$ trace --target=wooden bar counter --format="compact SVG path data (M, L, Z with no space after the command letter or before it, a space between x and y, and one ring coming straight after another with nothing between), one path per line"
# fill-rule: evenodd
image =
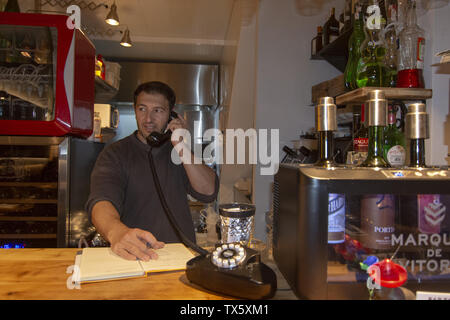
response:
M69 267L74 264L75 256L80 249L74 248L45 248L43 249L0 249L0 300L9 300L16 299L27 300L31 299L46 300L79 300L118 299L141 300L145 299L154 300L223 300L234 299L231 297L223 296L203 289L189 282L184 271L156 273L151 274L147 277L82 284L78 289L68 285L72 273L65 273ZM295 299L295 295L286 291L282 291L281 299Z

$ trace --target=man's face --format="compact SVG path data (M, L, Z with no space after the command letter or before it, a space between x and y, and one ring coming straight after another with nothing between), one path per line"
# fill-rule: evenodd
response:
M146 138L151 132L156 131L162 133L168 122L170 110L168 100L163 95L156 93L150 93L142 92L137 96L135 108L135 112L138 129L138 133L140 136L141 140Z

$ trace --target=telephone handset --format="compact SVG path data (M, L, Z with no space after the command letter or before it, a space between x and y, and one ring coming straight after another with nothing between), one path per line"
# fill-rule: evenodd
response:
M164 133L160 133L155 131L153 132L148 136L146 138L148 144L153 147L158 147L160 146L171 137L172 131L168 130ZM174 119L178 118L178 114L176 112L172 111L171 110L169 118L168 123Z

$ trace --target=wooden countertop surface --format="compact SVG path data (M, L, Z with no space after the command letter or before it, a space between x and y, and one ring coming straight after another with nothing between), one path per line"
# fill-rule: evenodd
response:
M20 299L25 300L31 299L48 300L86 300L109 299L122 299L139 300L143 299L156 300L223 300L234 299L231 297L223 296L203 289L189 282L184 271L154 273L147 277L85 284L80 284L80 289L71 288L67 285L70 274L65 272L74 262L76 252L81 249L73 248L45 248L43 249L0 249L0 300ZM295 299L295 295L289 290L283 289L274 297L280 299ZM280 284L286 288L287 284L279 281L278 288L281 288Z

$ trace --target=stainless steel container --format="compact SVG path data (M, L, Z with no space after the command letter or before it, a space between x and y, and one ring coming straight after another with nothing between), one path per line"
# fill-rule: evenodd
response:
M415 103L408 106L408 111L406 115L406 122L405 131L407 139L429 139L429 124L428 115L426 111L426 105L422 103Z
M368 126L388 126L388 102L385 98L385 93L381 90L373 90L368 95L368 100L365 102L368 107Z
M336 113L337 108L332 97L321 97L317 106L315 110L315 123L317 131L337 131Z
M253 237L254 224L255 206L250 204L231 203L233 204L223 204L219 206L219 213L221 225L221 239L222 243L227 243L238 242L243 245L247 246L251 241Z

